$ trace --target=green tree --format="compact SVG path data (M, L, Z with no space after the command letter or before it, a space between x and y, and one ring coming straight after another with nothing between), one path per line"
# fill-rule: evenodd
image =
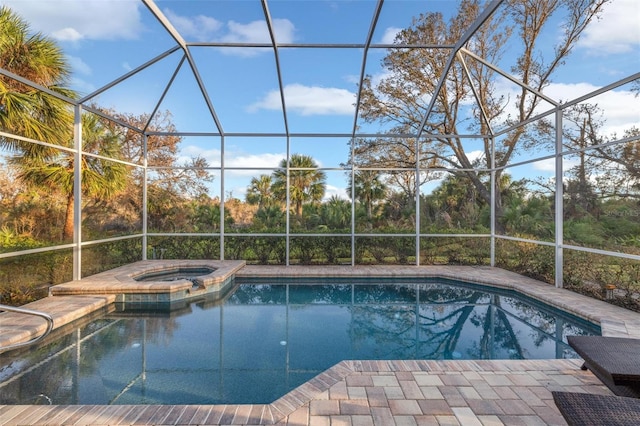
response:
M479 196L476 189L471 183L465 174L453 174L453 173L446 176L442 182L428 197L435 208L433 219L438 222L442 221L449 227L474 227L478 224L479 212L485 204Z
M502 219L506 230L511 235L528 236L537 239L550 240L553 236L553 212L550 199L532 194L530 194L525 198L510 197L505 204L504 214Z
M192 227L191 231L196 232L219 232L220 228L220 202L216 199L211 199L207 194L203 194L198 197L188 202L190 212L188 221ZM225 227L233 225L234 221L229 210L225 208Z
M104 159L109 158L117 159L120 152L117 136L102 126L101 122L95 114L83 114L82 119L82 132L83 152L95 152L100 156L83 155L80 169L81 173L82 192L84 196L101 200L108 200L126 187L126 167L121 163ZM66 200L66 209L65 220L62 235L63 241L73 238L74 222L74 183L75 161L74 156L61 151L35 150L28 155L12 158L10 162L15 162L20 170L18 178L29 184L51 189L62 194Z
M254 229L260 232L269 231L280 231L284 229L286 222L286 217L281 208L274 206L268 206L257 210L254 216L253 225Z
M365 206L367 219L371 220L373 217L373 206L379 201L385 198L387 187L384 182L380 179L380 172L371 170L357 170L354 175L355 191L352 188L351 180L348 184L347 191L350 198L354 191L355 198Z
M51 39L39 33L31 34L29 24L5 6L0 6L0 67L60 94L72 98L76 95L66 87L70 74L70 68L60 47ZM0 130L28 138L60 145L68 145L72 122L70 108L66 102L4 75L0 75ZM14 139L0 137L0 146L28 155L34 150L39 151L52 149L37 144L27 143Z
M247 190L246 195L246 202L252 205L258 205L259 210L264 208L273 206L275 200L272 191L272 181L271 176L262 174L258 177L253 177Z
M329 200L321 205L319 209L319 218L321 223L321 227L330 231L343 230L349 230L351 223L351 204L348 200L342 199L335 195L333 195Z
M273 173L273 183L272 188L274 196L281 201L286 201L287 191L287 178L289 178L289 199L294 208L294 212L299 219L302 215L302 208L304 204L312 204L319 203L324 196L326 188L326 176L324 172L318 169L317 163L309 156L298 154L293 154L288 162L284 158L280 164L280 168Z
M39 33L31 35L28 24L8 8L0 7L0 67L32 81L62 95L73 98L75 94L65 86L71 72L61 48L52 40ZM23 137L66 147L73 147L72 118L70 105L64 101L8 77L0 76L0 124L4 130ZM26 184L60 193L66 198L66 212L62 235L64 241L73 237L74 173L74 157L69 153L44 144L29 142L16 138L5 137L0 139L0 145L14 153L7 161L17 169L17 178ZM89 197L104 199L111 197L126 184L125 180L126 170L121 164L85 154L81 166L82 191ZM82 116L83 151L97 154L103 157L118 158L119 150L117 138L106 129L94 115L86 114Z

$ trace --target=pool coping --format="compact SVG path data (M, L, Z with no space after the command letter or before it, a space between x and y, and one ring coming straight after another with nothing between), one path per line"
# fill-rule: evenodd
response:
M246 265L245 261L186 260L147 260L136 262L96 274L79 280L56 285L50 288L50 295L55 296L97 294L139 294L178 293L187 297L202 294L203 292L193 291L193 282L186 279L170 281L137 281L136 278L143 275L184 268L205 267L214 271L197 278L204 290L220 290L224 283L233 278L234 274Z
M234 277L259 277L266 278L289 277L393 277L414 278L439 277L513 290L588 320L599 324L603 335L614 336L640 337L640 314L623 308L560 288L498 268L482 266L399 266L395 265L381 266L285 266L239 265L236 261L224 266L225 260L217 265L232 268ZM323 399L330 388L350 375L365 372L412 371L439 371L443 369L463 366L472 370L483 370L488 368L517 369L528 362L510 363L502 360L490 361L343 361L316 376L270 404L220 405L209 406L211 413L220 411L220 419L232 412L233 416L227 419L229 424L276 424L291 415L304 405L317 398ZM78 294L64 296L52 296L24 306L54 314L56 328L97 310L102 309L115 301L115 295ZM550 360L569 368L577 368L580 360ZM100 281L93 276L74 283L76 292L82 284L93 284ZM4 331L10 325L3 316L2 323ZM154 267L162 268L161 261L151 261ZM5 345L4 333L0 332L0 344ZM121 269L110 276L123 277ZM145 286L149 284L135 281L132 285ZM244 416L242 422L236 422L236 416ZM176 262L164 261L165 266ZM104 411L116 410L117 405ZM23 323L20 328L30 328ZM530 365L536 365L536 361L532 360ZM132 270L135 264L127 265ZM59 312L60 306L66 308ZM122 280L116 285L122 285Z

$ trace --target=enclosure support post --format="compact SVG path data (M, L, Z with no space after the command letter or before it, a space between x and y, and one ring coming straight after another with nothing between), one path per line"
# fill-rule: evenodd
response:
M290 164L291 160L290 145L291 141L289 136L287 136L286 149L286 212L286 244L285 242L286 250L286 255L285 266L290 266L290 213L291 215L290 206Z
M350 172L351 192L350 196L351 198L351 228L350 226L351 234L351 266L356 266L356 245L355 234L356 230L355 225L355 208L356 204L355 191L355 172L356 174L355 165L355 137L351 141L351 168Z
M491 136L491 147L490 151L491 153L490 166L491 170L490 175L490 183L491 187L490 196L491 199L490 210L490 266L495 267L496 243L496 208L495 204L496 200L496 189L497 181L496 183L495 156L495 136Z
M562 138L563 130L562 109L558 108L555 114L556 141L555 146L555 238L555 286L559 288L563 288L563 219L564 215L563 210L563 158L562 153L563 149Z
M147 187L148 173L147 148L148 150L148 136L144 133L142 138L143 148L142 146L143 154L143 170L142 193L142 260L147 260L148 246L148 197Z
M73 192L74 200L74 204L73 208L74 216L73 249L73 268L72 277L73 281L82 279L82 272L81 244L82 238L81 234L82 212L82 193L81 188L82 182L81 178L82 164L82 127L81 123L82 109L81 105L74 105L74 112L74 180Z
M420 163L421 159L420 154L420 145L419 138L416 138L416 145L415 149L416 155L415 188L416 186L415 197L416 197L415 204L416 213L415 216L416 220L415 227L416 232L415 247L415 260L416 266L420 266L420 238L421 222L420 199Z
M221 138L220 178L220 183L221 187L220 192L220 224L219 222L220 230L220 241L219 241L220 259L221 261L225 260L225 240L224 242L225 234L225 178L224 180L225 172L225 139L223 134Z

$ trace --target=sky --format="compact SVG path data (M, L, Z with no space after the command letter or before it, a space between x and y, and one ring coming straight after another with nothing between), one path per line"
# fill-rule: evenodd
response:
M378 132L382 127L354 120L354 105L363 59L363 50L359 48L305 49L280 49L278 57L287 111L286 125L283 114L275 56L272 48L231 48L191 47L190 51L206 89L223 133L282 133L286 132L312 134L330 133L351 134L356 123L362 131ZM29 22L32 30L41 32L55 39L63 49L73 70L71 87L86 97L177 45L142 2L135 0L0 0ZM570 100L640 71L640 3L636 0L613 0L605 9L600 19L590 25L569 58L544 93L557 100ZM363 44L370 29L377 1L367 0L270 0L268 4L277 43ZM169 1L157 0L157 6L187 42L266 43L269 37L260 0L217 0ZM101 93L92 100L101 106L135 114L152 112L180 62L183 54L179 49L148 68ZM225 175L225 193L242 199L250 177L269 172L260 168L275 168L287 153L286 138L230 136L225 138L224 165L253 170L229 170ZM182 64L159 108L170 110L179 132L218 132L217 127L188 67ZM346 181L344 171L335 170L348 159L348 138L291 138L290 152L311 155L326 172L328 178L327 195L345 196ZM458 1L386 0L374 31L373 44L391 43L399 30L410 25L413 17L425 12L441 12L446 19L455 12ZM604 111L605 133L621 132L633 125L640 125L640 100L626 86L598 97L597 104ZM204 156L212 166L220 166L222 159L219 138L188 136L181 143L181 157ZM515 176L552 175L553 160L539 162L508 170ZM385 50L371 49L365 71L376 81L386 74L380 65ZM562 32L562 20L557 19L543 37L550 47ZM503 94L515 99L515 86L505 80L497 86ZM216 173L211 195L220 195L221 176ZM512 52L507 51L500 67L509 73ZM470 143L467 148L473 157L479 153Z

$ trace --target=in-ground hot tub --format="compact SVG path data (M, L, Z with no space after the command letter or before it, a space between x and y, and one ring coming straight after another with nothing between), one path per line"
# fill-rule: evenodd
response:
M136 281L148 282L159 281L176 281L184 279L191 281L194 286L200 286L204 287L203 281L203 277L213 273L216 269L212 267L204 266L184 266L163 270L144 273L133 277Z
M146 305L150 308L154 305L171 303L186 300L205 295L216 294L224 295L233 285L234 273L246 265L244 261L184 260L146 260L127 265L84 278L80 281L75 281L51 287L50 292L52 296L91 294L111 294L116 296L115 301L130 304Z

